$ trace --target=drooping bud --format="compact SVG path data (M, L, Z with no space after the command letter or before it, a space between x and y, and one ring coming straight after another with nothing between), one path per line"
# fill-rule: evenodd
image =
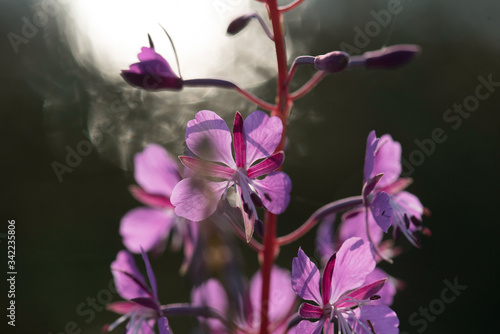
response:
M314 66L319 70L324 71L328 73L335 73L343 71L347 66L349 62L349 54L341 51L334 51L329 53L315 57L314 62Z
M367 52L362 55L364 59L364 64L366 68L371 69L388 69L398 67L403 65L407 63L417 55L421 52L421 48L417 45L405 44L401 44L384 48L379 50Z
M255 14L247 14L239 17L233 20L229 25L227 29L227 34L231 35L235 35L237 34L246 27L251 20L251 19L255 17Z

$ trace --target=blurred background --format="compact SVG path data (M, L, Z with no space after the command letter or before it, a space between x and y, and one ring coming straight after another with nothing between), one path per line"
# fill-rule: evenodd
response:
M2 333L99 333L102 326L118 317L102 308L112 276L108 267L122 246L118 230L121 217L139 204L127 191L133 180L132 157L148 143L159 143L175 155L182 154L185 124L200 109L212 109L231 121L236 109L246 116L256 108L233 93L216 89L187 89L181 92L143 93L124 84L118 73L132 64L150 32L157 50L177 69L171 47L159 24L163 25L175 42L183 78L215 77L233 80L270 102L275 94L273 46L254 21L241 35L230 37L224 33L229 22L237 16L256 10L265 14L260 3L246 0L132 1L0 0L1 66L0 77L1 193L0 238L2 252L6 252L7 220L16 220L16 328L8 327L3 316ZM497 304L491 294L495 293L499 222L494 200L498 198L500 130L498 112L500 97L500 3L495 1L389 0L306 0L303 6L285 16L290 63L297 55L317 55L341 49L354 54L402 43L421 45L423 53L407 67L389 71L352 70L327 77L314 91L296 102L288 130L288 147L284 168L294 183L289 209L280 217L278 233L282 235L301 225L317 207L339 198L360 194L366 135L374 128L378 135L389 133L402 144L406 175L415 179L410 189L433 214L423 222L433 231L432 237L423 239L423 248L418 251L402 240L405 251L392 266L383 266L391 274L405 282L405 289L399 292L392 307L399 314L401 333L495 333ZM182 254L168 252L153 261L163 303L188 302L191 284L178 275ZM453 301L423 322L422 308L438 308L446 280L468 287ZM283 248L277 263L288 270L299 245L309 254L314 253L314 231L298 242ZM258 265L256 257L238 241L243 253L246 276L252 276ZM169 321L176 333L189 333L197 321L173 318ZM297 88L312 75L313 69L299 69L292 87ZM68 151L85 152L78 158L68 158ZM2 309L7 307L8 299L2 297ZM113 302L121 297L111 293Z

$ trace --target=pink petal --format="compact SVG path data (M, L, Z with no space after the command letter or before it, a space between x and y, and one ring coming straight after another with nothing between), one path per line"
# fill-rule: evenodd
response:
M189 121L187 125L186 134L186 143L189 149L200 158L211 161L223 163L230 167L235 169L236 167L232 154L231 142L232 140L230 131L225 121L212 111L202 110L196 114L195 119Z
M231 179L231 177L235 172L233 169L223 166L204 160L192 157L186 156L179 156L180 161L187 167L202 176L214 177L226 179Z
M226 187L227 182L213 182L193 177L191 178L184 179L177 184L172 193L171 200L172 203L175 207L175 213L177 215L193 221L200 221L205 219L214 213L222 195Z
M158 320L157 325L158 323L159 333L162 334L170 334L170 330L168 325L168 321L166 317L160 317Z
M192 290L191 295L191 303L195 306L209 306L223 316L227 314L228 310L228 301L226 293L221 284L216 279L210 279ZM208 326L211 332L218 333L222 333L227 329L220 320L207 318L199 318L199 320Z
M135 310L137 310L141 308L142 307L133 302L127 301L120 301L116 302L110 303L106 305L106 309L119 314L126 314Z
M290 315L291 308L294 306L296 299L296 295L292 289L290 283L291 280L290 271L274 266L271 271L271 281L269 301L269 319L271 323L279 322ZM262 286L262 276L259 270L252 278L250 284L250 297L253 310L253 321L260 323L260 317Z
M122 236L124 244L128 250L134 253L141 253L141 247L147 252L162 246L165 242L173 225L174 217L172 208L169 213L164 210L142 207L130 211L122 218L120 226L120 235Z
M361 238L366 241L369 241L367 234L366 223L366 210L363 208L359 209L355 209L347 212L342 216L342 222L339 228L339 243L341 243L348 239L352 237L357 237ZM372 241L377 245L381 242L383 236L383 232L377 224L374 219L370 210L368 213L368 227Z
M321 283L321 288L323 305L325 305L329 302L331 294L332 282L332 277L335 266L336 258L336 254L334 253L330 258L327 263L323 272Z
M336 304L337 307L350 307L358 305L358 304L352 301L353 299L358 300L364 300L369 298L377 294L382 288L387 280L387 278L383 278L368 284L364 285L361 287L354 290L346 295L341 297L340 299L345 301ZM370 304L371 306L371 303L376 301L371 301Z
M380 228L386 233L387 233L390 226L392 225L394 213L393 207L391 206L390 199L389 195L382 191L376 193L374 197L369 206L369 207L374 219Z
M116 288L121 297L128 300L139 297L152 297L146 286L144 278L136 266L133 256L128 251L119 251L115 260L111 265L111 268Z
M403 191L391 197L391 201L396 203L400 207L402 212L407 213L408 217L415 216L421 221L424 210L424 208L417 196L405 191Z
M321 307L307 303L304 303L300 306L299 313L303 318L312 319L318 319L322 317L323 315L323 310Z
M253 180L253 182L265 207L273 214L280 214L284 212L288 205L290 200L290 193L292 186L289 176L283 172L272 172L263 179L261 180Z
M372 301L369 305L376 305L381 304L389 306L393 303L394 296L396 293L395 279L390 277L386 272L379 268L375 268L375 270L367 276L366 282L374 282L384 278L388 280L386 282L377 294L382 298Z
M135 169L134 174L137 182L147 193L155 195L162 195L170 198L173 189L180 179L180 175L178 169L178 164L171 158L163 147L155 144L149 144L143 151L135 155L134 159Z
M320 274L318 269L314 263L313 264L300 247L298 251L298 256L293 259L292 264L292 289L302 298L306 300L314 301L319 304L321 304L321 295L319 290L320 280Z
M318 253L322 258L322 262L326 263L335 251L334 230L334 224L336 216L335 214L331 214L326 216L319 225L316 234L316 249Z
M361 238L350 238L343 243L336 255L336 260L335 267L333 271L332 282L332 295L330 299L330 303L333 304L339 299L339 297L349 291L359 287L365 282L366 278L373 270L376 264L372 251L371 246L368 242L364 242Z
M146 205L159 208L173 208L169 198L165 196L159 195L154 195L147 192L139 186L133 185L129 187L129 190L134 197L139 201Z
M401 146L399 142L394 141L390 135L388 134L382 136L379 140L375 157L373 170L372 171L370 177L372 177L380 173L384 174L377 187L384 187L396 181L401 173L402 168L401 165Z
M256 178L270 173L274 171L280 167L283 163L284 159L284 155L283 150L274 154L253 166L248 169L247 174L249 178Z
M398 325L399 327L399 321L395 312L388 307L384 305L367 305L362 307L358 314L360 314L359 318L362 322L366 324L368 320L369 320L373 327L375 333L392 334L398 334L399 332ZM356 323L354 327L355 332L361 334L372 334L372 331L366 331L363 327Z
M325 325L326 318L322 317L319 321L314 322L306 321L308 320L303 320L300 322L296 328L296 333L299 334L321 334L323 327L324 323Z
M364 182L367 182L371 177L375 162L375 154L378 143L378 139L374 130L369 133L367 140L366 150L365 154L364 175Z
M267 157L274 153L274 152L281 140L283 125L281 120L277 117L270 117L265 113L261 111L254 111L245 119L243 127L243 134L246 146L246 169L248 169L256 160Z

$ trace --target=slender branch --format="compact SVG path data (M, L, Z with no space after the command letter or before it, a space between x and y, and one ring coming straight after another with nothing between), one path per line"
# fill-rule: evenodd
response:
M295 1L287 5L280 7L279 10L281 12L286 12L292 10L300 5L304 0L295 0Z
M322 207L315 211L307 221L297 229L289 234L278 238L277 241L278 245L281 246L292 242L300 238L316 225L319 221L325 217L326 215L343 211L353 208L362 204L363 200L362 196L355 196L336 201L328 204Z
M327 73L323 71L318 71L313 77L300 88L294 92L290 94L290 99L292 100L296 100L304 96L305 95L315 87L328 73Z
M260 99L249 92L241 88L234 83L226 80L218 79L191 79L189 80L184 80L183 82L184 86L199 87L205 87L210 86L227 89L233 89L245 98L251 102L256 104L262 108L270 111L275 109L276 105L271 104Z

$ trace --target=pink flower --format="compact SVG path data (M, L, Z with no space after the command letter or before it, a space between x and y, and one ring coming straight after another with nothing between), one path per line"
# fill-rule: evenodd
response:
M370 245L359 238L350 238L343 243L338 252L331 256L321 276L317 267L300 248L297 257L293 259L292 270L292 289L302 298L318 304L303 303L300 308L299 313L305 320L301 321L297 327L296 332L307 334L312 333L319 334L323 329L325 333L334 333L334 328L338 328L339 332L345 334L370 334L375 333L398 334L399 321L394 311L384 305L373 305L372 301L380 298L376 294L382 287L386 280L382 279L365 285L367 276L371 274L376 264Z
M212 111L204 110L197 113L195 119L188 122L186 133L186 143L189 150L198 157L186 156L179 157L182 163L204 178L194 177L184 179L176 185L172 193L171 200L175 207L175 213L190 220L199 221L207 218L215 212L221 198L226 199L228 190L234 186L236 206L240 208L244 221L247 241L252 236L257 215L256 208L262 206L274 214L281 214L286 208L290 200L291 180L285 173L276 170L283 164L284 152L273 153L280 142L282 133L282 123L278 117L270 117L261 111L255 111L244 120L237 111L235 117L232 135L225 121ZM234 147L234 159L232 151Z
M190 262L197 240L197 233L196 224L176 215L173 206L170 201L170 197L175 186L181 179L181 172L177 163L171 158L163 147L155 144L149 144L145 149L134 157L135 168L134 173L136 181L140 186L131 186L131 191L135 198L148 206L131 209L121 220L120 231L124 244L128 250L134 253L141 253L141 249L159 255L164 249L169 236L173 231L172 240L174 244L184 243L184 249L185 257L182 270L185 270Z
M117 255L116 260L111 264L111 268L118 294L128 301L116 302L107 305L108 310L124 315L112 324L104 328L103 332L108 332L112 330L121 323L129 320L125 333L128 334L154 334L155 323L157 323L160 334L170 334L167 317L163 316L158 298L156 279L146 254L143 252L143 259L145 263L148 277L152 290L148 288L144 278L139 271L131 254L125 251L120 251Z

